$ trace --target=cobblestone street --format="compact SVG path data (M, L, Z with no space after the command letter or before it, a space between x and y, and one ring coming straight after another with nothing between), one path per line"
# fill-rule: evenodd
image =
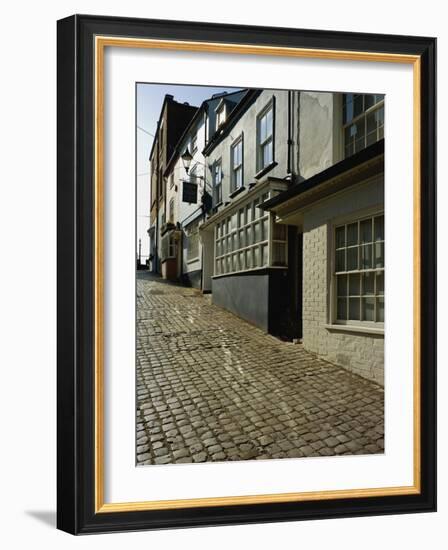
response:
M194 462L381 453L384 447L383 405L384 393L381 387L320 359L305 351L301 345L283 342L210 303L210 298L195 290L167 283L140 271L137 280L137 463L141 465Z

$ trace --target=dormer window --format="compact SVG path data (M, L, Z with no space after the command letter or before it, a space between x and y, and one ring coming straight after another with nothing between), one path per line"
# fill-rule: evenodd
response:
M191 138L191 141L190 146L192 155L193 155L197 152L198 148L197 143L197 133L194 133Z
M216 130L218 130L226 120L226 105L224 101L221 101L217 107L215 113L216 111Z

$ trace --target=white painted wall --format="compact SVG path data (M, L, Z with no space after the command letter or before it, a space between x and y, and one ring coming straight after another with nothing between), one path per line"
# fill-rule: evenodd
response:
M384 179L381 177L329 198L314 206L304 214L303 237L303 337L304 347L329 361L340 365L364 377L384 385L384 336L364 334L347 330L343 331L328 330L325 326L330 322L330 286L331 282L330 259L332 252L330 238L333 220L345 216L362 216L366 209L382 205L384 201Z

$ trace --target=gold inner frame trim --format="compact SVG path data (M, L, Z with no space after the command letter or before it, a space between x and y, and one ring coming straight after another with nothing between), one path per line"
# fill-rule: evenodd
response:
M96 36L94 45L95 59L95 274L94 282L95 304L94 388L95 404L94 446L95 450L95 490L94 503L95 513L104 513L253 504L308 501L419 494L421 490L421 427L420 418L421 396L420 376L421 362L420 322L421 236L420 230L421 216L421 56L372 52L295 48L206 42L128 38L109 36ZM413 218L414 222L413 243L414 258L413 273L413 333L414 337L413 348L413 485L407 486L269 494L132 502L104 503L104 51L106 47L139 48L215 53L226 53L294 57L333 60L402 63L413 65Z

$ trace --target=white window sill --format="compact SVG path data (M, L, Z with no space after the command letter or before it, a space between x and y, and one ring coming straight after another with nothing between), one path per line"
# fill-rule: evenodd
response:
M191 264L196 262L200 260L200 258L198 255L197 257L189 259L185 262L188 264Z
M371 327L359 325L339 324L327 324L323 327L330 331L345 332L357 333L366 334L372 334L384 336L384 327Z
M286 270L288 266L270 266L267 265L254 268L243 270L235 271L214 275L210 278L214 279L231 276L238 275L242 275L246 274L260 271L275 270Z

